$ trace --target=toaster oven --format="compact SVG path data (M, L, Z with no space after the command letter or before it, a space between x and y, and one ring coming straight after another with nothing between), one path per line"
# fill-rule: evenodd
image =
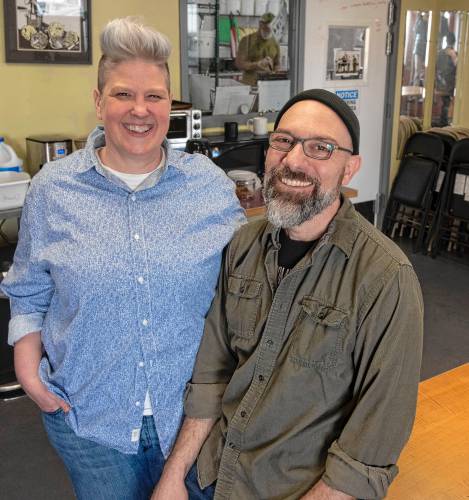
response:
M170 122L167 135L167 139L172 146L177 149L185 149L187 141L191 139L200 139L202 136L202 111L195 109L182 109L180 110L175 110L170 112Z

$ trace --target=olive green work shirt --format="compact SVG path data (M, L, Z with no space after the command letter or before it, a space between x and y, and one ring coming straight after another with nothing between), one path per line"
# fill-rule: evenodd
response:
M278 43L273 36L267 39L263 39L257 30L257 32L244 36L240 41L238 49L238 53L248 62L257 62L269 56L273 62L273 69L277 67L279 64L280 51ZM243 73L242 82L248 85L255 86L262 71L258 72L257 70L244 70Z
M298 499L321 478L330 486L357 498L372 499L384 497L390 483L397 473L396 461L409 436L414 419L421 358L423 327L423 304L419 283L408 260L398 247L357 213L348 200L343 200L341 207L314 250L310 251L277 285L278 230L265 221L252 222L240 229L226 250L217 292L208 315L192 378L186 389L185 412L188 417L218 419L202 448L198 461L199 482L203 488L217 479L215 499Z

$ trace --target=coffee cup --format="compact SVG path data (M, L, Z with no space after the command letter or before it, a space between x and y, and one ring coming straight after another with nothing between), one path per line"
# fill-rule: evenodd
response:
M224 135L225 141L232 141L237 140L238 136L238 123L236 122L225 122L224 125Z
M247 125L250 131L255 135L265 135L268 133L267 124L268 126L268 121L266 117L255 117L247 121Z

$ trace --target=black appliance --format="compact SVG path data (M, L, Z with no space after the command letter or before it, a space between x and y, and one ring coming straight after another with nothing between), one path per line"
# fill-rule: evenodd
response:
M185 151L189 153L199 153L204 155L210 158L212 158L210 143L207 139L189 139L186 144Z
M0 294L0 399L9 399L24 394L16 380L14 368L13 348L7 343L8 335L8 325L10 318L10 313L9 300ZM4 275L11 265L11 260L5 260L5 252L9 253L10 248L3 247L0 252L0 283Z
M236 140L230 141L226 141L224 135L216 136L210 136L204 139L188 141L186 148L186 152L197 152L204 154L210 158L221 168L226 172L236 169L241 169L251 171L263 178L265 157L268 147L268 135L261 137L255 136L251 133L241 133Z

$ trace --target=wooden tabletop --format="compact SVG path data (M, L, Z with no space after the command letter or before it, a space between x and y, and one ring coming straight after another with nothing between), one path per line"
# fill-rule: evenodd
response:
M251 206L245 209L246 215L248 218L252 217L261 216L265 214L265 205L260 204L257 206ZM358 196L358 192L356 189L346 186L342 186L341 191L345 197L349 198L353 198Z
M410 439L398 462L400 473L391 485L386 500L469 500L469 363L454 369L420 383L419 387L416 420Z

